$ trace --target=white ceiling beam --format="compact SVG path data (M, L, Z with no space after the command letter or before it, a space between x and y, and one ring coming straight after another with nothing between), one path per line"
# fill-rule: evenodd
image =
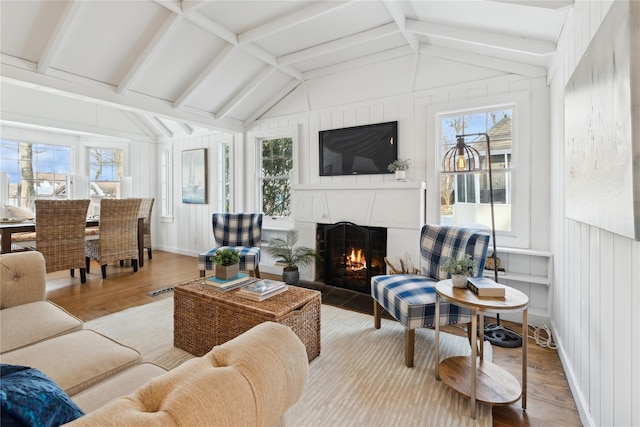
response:
M420 48L420 52L427 55L440 58L496 70L513 74L517 74L534 78L541 77L546 75L546 69L542 67L501 59L484 55L454 49L431 45L425 45Z
M404 56L411 55L413 52L409 46L402 46L362 57L337 64L304 72L303 77L305 81L311 79L360 67L385 61Z
M40 58L38 62L37 69L38 73L46 73L48 70L55 56L62 46L65 38L83 2L81 1L70 0L66 4L64 9L56 24L56 25L51 34Z
M228 60L231 54L236 48L236 47L228 43L226 46L207 66L189 85L185 91L174 101L174 108L181 108L187 100L210 75L224 62Z
M181 0L181 7L182 11L186 14L188 13L192 13L198 10L204 6L205 5L209 3L208 1L204 0Z
M182 14L186 19L218 37L234 45L238 45L238 40L237 35L221 25L215 22L201 14L197 13Z
M241 44L253 42L257 40L285 30L295 26L304 24L304 23L336 10L348 4L348 1L332 1L330 2L318 2L307 8L279 18L271 20L267 23L247 31L238 35L238 40Z
M124 114L139 128L148 136L153 140L157 140L156 141L165 136L165 134L154 121L150 120L146 115L136 112L128 111L123 111Z
M133 65L132 65L118 85L117 90L118 93L123 93L127 91L135 80L141 73L146 66L150 63L151 59L169 39L170 35L172 34L182 19L179 15L171 14L165 21L145 48L136 59Z
M164 122L157 117L153 116L152 121L156 123L157 123L158 127L168 138L172 138L174 136L174 132L167 126L166 126Z
M191 108L184 107L180 109L174 109L171 102L129 91L126 95L116 93L114 86L84 78L61 71L52 69L50 73L45 75L3 63L1 81L7 83L39 90L74 99L124 110L140 112L146 114L157 115L174 119L180 119L197 124L206 128L237 132L243 132L242 124L239 120L228 119L218 120L211 113Z
M304 85L304 82L293 80L283 88L276 94L270 99L261 106L243 122L244 126L247 127L251 125L255 121L259 119L262 115L268 111L279 102L295 89L302 84Z
M182 12L181 1L179 0L154 0L156 3L164 7L172 12L177 14L181 14Z
M247 84L243 85L242 89L216 113L216 118L223 118L227 116L229 112L244 100L252 93L270 76L275 72L275 68L268 66L259 73Z
M192 135L194 131L194 129L187 123L181 120L178 120L174 122L188 135Z
M366 43L398 33L399 31L395 23L390 23L385 25L328 42L289 54L278 57L278 64L282 65L295 63L347 48L359 44Z
M549 9L556 10L572 7L574 3L574 0L485 0L488 1L506 3L523 6L528 6L532 7Z
M486 46L509 51L538 56L549 55L555 53L556 47L554 43L550 42L531 39L522 37L518 37L448 25L437 24L414 20L407 20L407 30L421 35L437 37L458 41L475 45Z
M401 9L397 2L385 0L383 3L391 16L403 35L405 39L414 52L417 53L419 48L419 42L415 34L406 31L406 23L407 19L404 13Z

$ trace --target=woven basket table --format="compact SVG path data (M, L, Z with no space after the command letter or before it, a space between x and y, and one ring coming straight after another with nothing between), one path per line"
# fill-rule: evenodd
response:
M221 344L243 333L259 323L270 321L289 326L305 345L309 362L320 354L320 319L321 295L319 291L289 286L287 291L260 302L249 300L235 295L237 290L224 292L202 284L204 277L199 279L176 285L174 289L174 345L196 356L201 356L210 351L213 346Z

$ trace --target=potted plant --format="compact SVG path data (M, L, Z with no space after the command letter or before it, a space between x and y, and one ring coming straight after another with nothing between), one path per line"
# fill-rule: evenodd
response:
M451 275L453 286L465 289L467 281L467 277L472 276L477 266L477 262L472 258L470 254L466 254L463 258L458 259L451 257L445 260L445 261L441 268L442 270Z
M275 237L269 240L267 248L265 247L266 252L275 257L280 262L285 264L283 271L283 280L288 284L294 285L298 283L299 279L299 266L305 266L316 260L323 260L312 248L297 245L298 235L298 231L294 229L290 229L284 237Z
M227 248L223 248L216 251L214 255L216 260L215 277L224 280L232 279L238 276L240 259L239 252L236 250Z
M397 159L388 165L388 170L395 173L396 180L404 180L406 175L406 170L408 170L410 161L409 159Z

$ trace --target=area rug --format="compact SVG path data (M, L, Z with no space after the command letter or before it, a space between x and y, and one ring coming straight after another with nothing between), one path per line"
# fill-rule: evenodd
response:
M383 319L381 330L374 329L372 316L323 304L321 311L321 355L310 364L308 382L303 396L286 414L287 425L295 427L347 426L422 426L492 426L491 406L478 404L476 421L470 418L469 400L459 395L434 377L434 330L417 329L415 343L415 367L407 368L404 364L404 329L396 322ZM173 346L173 298L165 298L160 301L129 309L84 323L86 328L98 331L141 352L144 360L171 369L193 356ZM441 332L441 357L470 354L470 346L465 338ZM491 361L491 346L485 343L485 357Z

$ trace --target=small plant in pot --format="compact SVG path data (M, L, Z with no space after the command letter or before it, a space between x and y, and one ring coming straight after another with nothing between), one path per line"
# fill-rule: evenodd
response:
M236 250L227 248L223 248L216 251L214 255L216 260L215 277L224 280L232 279L238 276L240 259L239 252Z
M297 245L298 237L298 231L293 229L288 231L284 237L275 237L269 240L268 246L265 248L266 252L275 257L280 262L285 264L283 271L283 279L287 284L294 285L298 283L299 279L299 266L305 266L310 264L315 260L323 260L312 248Z
M408 170L410 161L409 159L397 159L388 165L388 169L390 172L394 172L397 180L404 180L406 176L406 170Z
M461 288L466 288L467 277L473 276L474 272L477 267L477 262L472 258L470 254L464 254L466 255L462 258L457 259L452 257L445 260L445 261L441 268L442 270L451 275L453 286Z

